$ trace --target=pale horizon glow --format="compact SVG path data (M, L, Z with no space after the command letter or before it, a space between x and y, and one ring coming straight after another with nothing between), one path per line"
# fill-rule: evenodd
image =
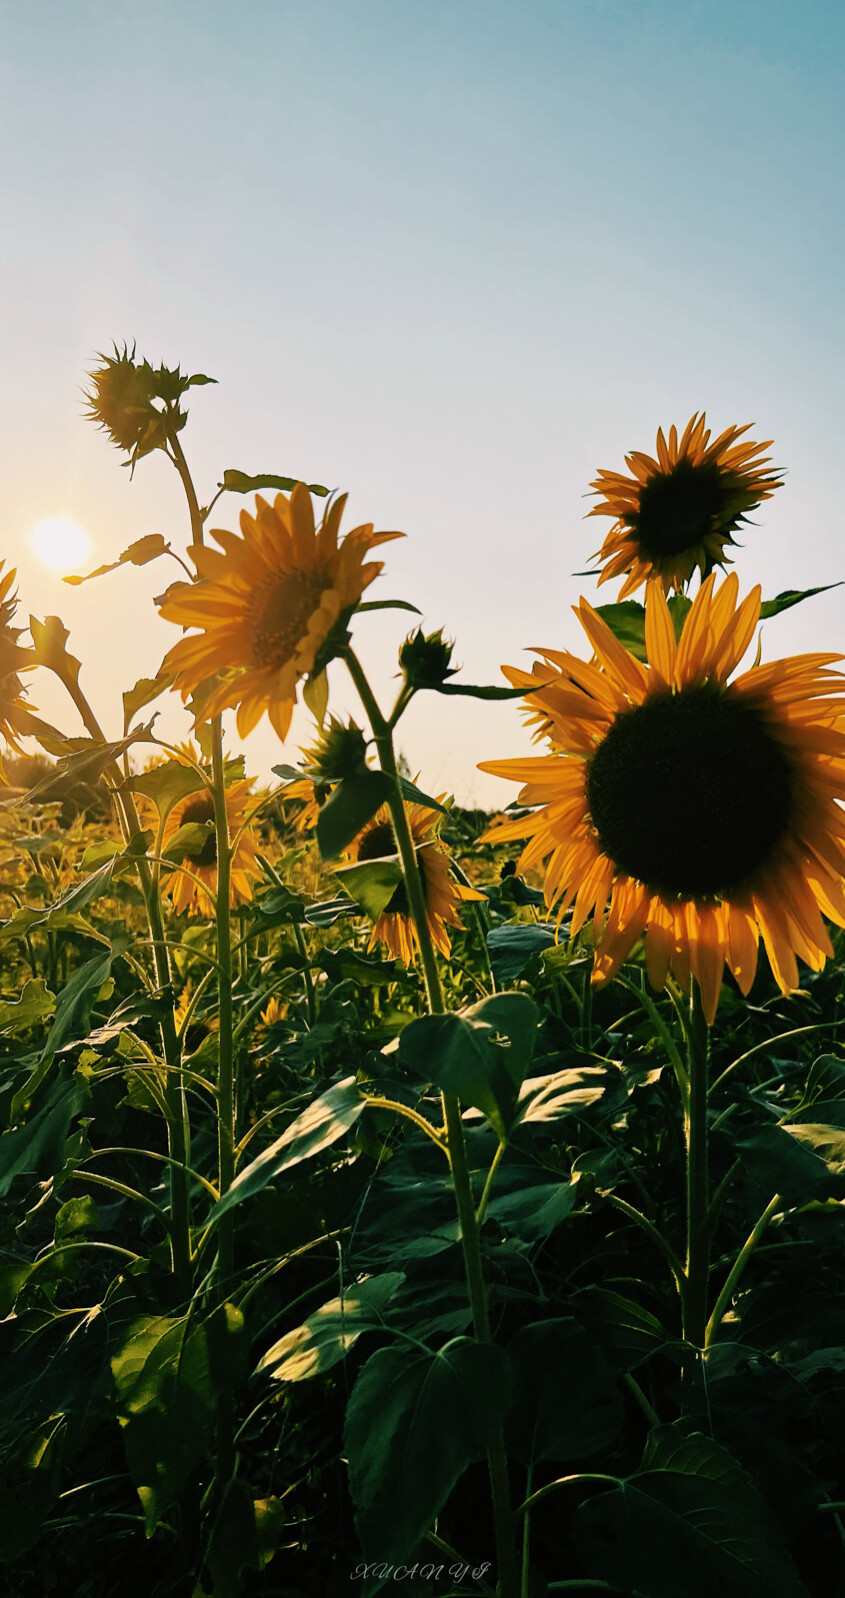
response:
M93 541L89 532L71 517L61 515L42 518L33 525L29 537L29 544L39 561L53 571L66 575L75 573L80 565L89 561L93 550Z

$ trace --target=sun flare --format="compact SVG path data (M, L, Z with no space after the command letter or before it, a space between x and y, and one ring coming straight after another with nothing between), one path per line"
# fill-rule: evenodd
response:
M29 544L38 559L51 570L64 573L71 572L88 559L92 550L92 539L87 530L71 518L64 516L54 516L41 519L33 527L29 536Z

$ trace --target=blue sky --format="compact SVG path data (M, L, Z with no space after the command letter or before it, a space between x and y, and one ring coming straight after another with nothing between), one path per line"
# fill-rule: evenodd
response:
M606 524L582 521L596 468L620 466L627 448L652 448L655 431L704 407L715 430L751 420L789 477L749 531L737 570L768 593L845 578L841 498L845 101L845 10L836 4L506 3L489 0L248 0L232 3L8 0L0 6L0 116L2 127L0 283L7 315L0 420L3 554L17 565L24 608L63 615L102 720L117 728L121 688L152 672L176 634L150 610L160 570L126 571L73 591L35 563L26 541L41 516L71 514L91 531L101 561L147 531L185 540L179 483L162 457L142 461L131 484L118 455L83 417L80 391L94 352L126 338L152 359L214 374L220 386L194 392L185 446L204 499L226 467L292 473L350 490L348 520L404 529L408 540L389 546L382 595L410 598L454 637L467 679L492 681L531 644L581 648L570 605L592 586L576 579ZM400 738L423 786L484 803L505 802L514 790L474 771L475 762L528 748L517 708L422 698L411 709ZM845 588L766 625L764 654L845 646ZM386 696L403 622L399 616L361 618L356 643ZM254 771L294 758L310 727L302 715L283 751L265 722L245 746ZM32 697L69 727L57 688L39 679ZM333 706L352 708L340 667L334 668ZM234 526L239 501L221 504L221 524ZM183 728L176 705L161 720L172 734Z

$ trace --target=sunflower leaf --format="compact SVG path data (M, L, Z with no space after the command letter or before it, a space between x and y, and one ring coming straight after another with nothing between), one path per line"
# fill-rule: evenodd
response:
M389 609L399 609L411 612L417 615L422 615L421 611L415 606L409 602L398 600L385 600L381 601L360 602L356 608L356 613Z
M419 790L414 784L400 775L398 780L403 799L411 802L440 812L445 815L449 813L448 808L437 800Z
M301 479L270 474L249 475L236 469L225 469L223 481L217 485L221 490L245 494L267 488L273 488L285 492L291 492ZM328 496L330 490L322 485L308 484L309 492L322 497Z
M377 920L386 907L403 878L402 868L396 855L336 869L336 875L344 888L373 921Z
M128 731L131 722L139 710L159 697L170 685L167 677L158 677L154 679L142 678L137 681L132 689L126 691L122 694L124 710L124 732Z
M320 810L316 828L318 845L323 859L335 859L363 828L394 790L392 779L381 771L363 770L341 780Z
M533 1000L523 993L499 993L457 1013L424 1016L410 1023L401 1034L398 1053L400 1061L423 1079L434 1083L445 1092L459 1097L464 1104L480 1110L503 1141L508 1135L515 1120L520 1090L533 1050L539 1011Z
M811 597L843 585L841 581L836 583L812 588L803 591L793 590L787 590L780 593L773 598L762 603L760 611L760 619L766 619L772 617Z
M450 682L435 683L431 682L424 686L440 694L466 696L484 700L507 700L524 697L525 690L521 688L507 688L494 685L483 685L461 684Z
M175 759L171 759L132 779L132 789L154 802L161 816L166 815L178 800L205 787L195 768Z
M201 853L215 829L213 820L203 822L189 822L178 828L161 853L164 859L178 863L187 858L195 861Z
M276 1141L239 1172L228 1192L218 1202L213 1213L213 1222L243 1200L261 1191L285 1171L329 1147L346 1133L365 1107L366 1100L358 1087L354 1076L350 1076L335 1085L310 1104Z
M82 575L65 576L62 580L70 585L77 586L94 578L110 572L127 563L137 566L143 566L162 555L169 552L170 547L161 534L149 534L134 542L120 554L117 561L101 565L92 572Z
M66 650L69 633L59 617L47 616L43 622L31 615L30 628L35 647L34 652L37 662L55 673L62 682L75 688L78 682L81 663Z

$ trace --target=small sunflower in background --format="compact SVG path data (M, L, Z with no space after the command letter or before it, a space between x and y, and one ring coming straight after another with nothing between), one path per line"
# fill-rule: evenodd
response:
M485 899L485 895L456 882L450 874L449 854L436 836L439 813L427 807L406 800L405 810L418 861L426 909L426 921L433 944L446 959L452 951L447 927L459 928L463 926L457 911L460 901ZM372 928L368 944L368 953L380 941L394 958L411 965L419 946L404 882L400 882ZM360 863L397 855L397 848L387 805L381 807L353 841L345 855L349 861Z
M17 595L11 592L16 574L14 568L3 574L4 562L0 561L0 732L6 744L16 753L20 753L18 738L26 735L30 724L31 708L25 704L26 691L21 682L18 673L29 665L33 658L31 652L19 646L18 640L22 629L13 627L12 623L17 607ZM7 780L0 760L0 782Z
M698 567L703 580L715 566L723 566L728 559L726 550L736 542L733 536L751 511L783 484L783 472L769 467L769 458L762 455L772 442L739 441L752 424L727 428L712 444L704 413L693 414L679 441L676 426L670 428L668 442L659 428L656 441L657 458L635 451L625 456L630 475L602 469L591 487L601 500L588 514L613 517L614 524L596 557L604 564L599 584L622 575L626 579L618 594L621 601L650 579L659 579L665 591L682 591Z
M162 878L163 891L178 912L187 911L190 916L210 916L214 914L214 902L211 896L217 890L217 844L215 832L210 828L203 843L195 849L186 851L181 860L181 867L167 871ZM161 839L161 852L166 853L179 830L188 824L214 823L214 800L210 789L204 786L198 775L196 790L180 797L169 810L165 818ZM261 875L256 860L257 838L253 827L248 825L238 840L232 860L230 882L231 889L230 902L233 909L252 899L252 882ZM229 837L234 838L254 804L251 779L240 779L227 784L225 795ZM141 823L158 831L159 816L155 804L139 794L137 802ZM185 753L197 759L198 752L191 746L184 746Z
M289 1002L281 1000L277 995L273 995L265 1008L260 1013L260 1019L259 1032L267 1034L273 1026L285 1019L289 1009Z
M845 927L845 675L832 668L837 654L804 654L734 673L752 640L761 609L759 586L738 604L738 580L733 574L716 587L714 573L701 585L678 642L662 586L650 584L646 606L647 666L630 654L584 599L576 610L595 654L592 664L565 653L543 651L547 682L528 694L528 705L551 723L552 755L482 763L481 770L525 783L518 802L539 809L487 832L487 842L527 838L517 869L545 864L545 900L561 917L571 905L573 938L591 915L596 952L593 981L604 982L613 977L644 933L646 966L652 986L661 990L670 968L684 988L696 977L708 1023L715 1018L725 964L746 996L754 979L761 936L776 980L784 994L798 986L797 957L818 971L833 951L822 916Z
M199 631L181 640L168 652L162 669L173 673L173 685L185 698L211 677L220 676L203 706L204 719L236 706L238 735L247 736L266 710L280 740L288 735L299 680L321 670L331 634L341 634L366 588L382 570L383 562L365 560L372 547L404 535L396 532L375 533L372 523L353 528L339 544L338 532L347 496L336 499L316 528L310 491L298 483L289 497L279 493L272 506L256 495L256 514L240 513L241 536L221 530L210 533L221 549L192 548L200 580L171 585L160 608L165 619Z

